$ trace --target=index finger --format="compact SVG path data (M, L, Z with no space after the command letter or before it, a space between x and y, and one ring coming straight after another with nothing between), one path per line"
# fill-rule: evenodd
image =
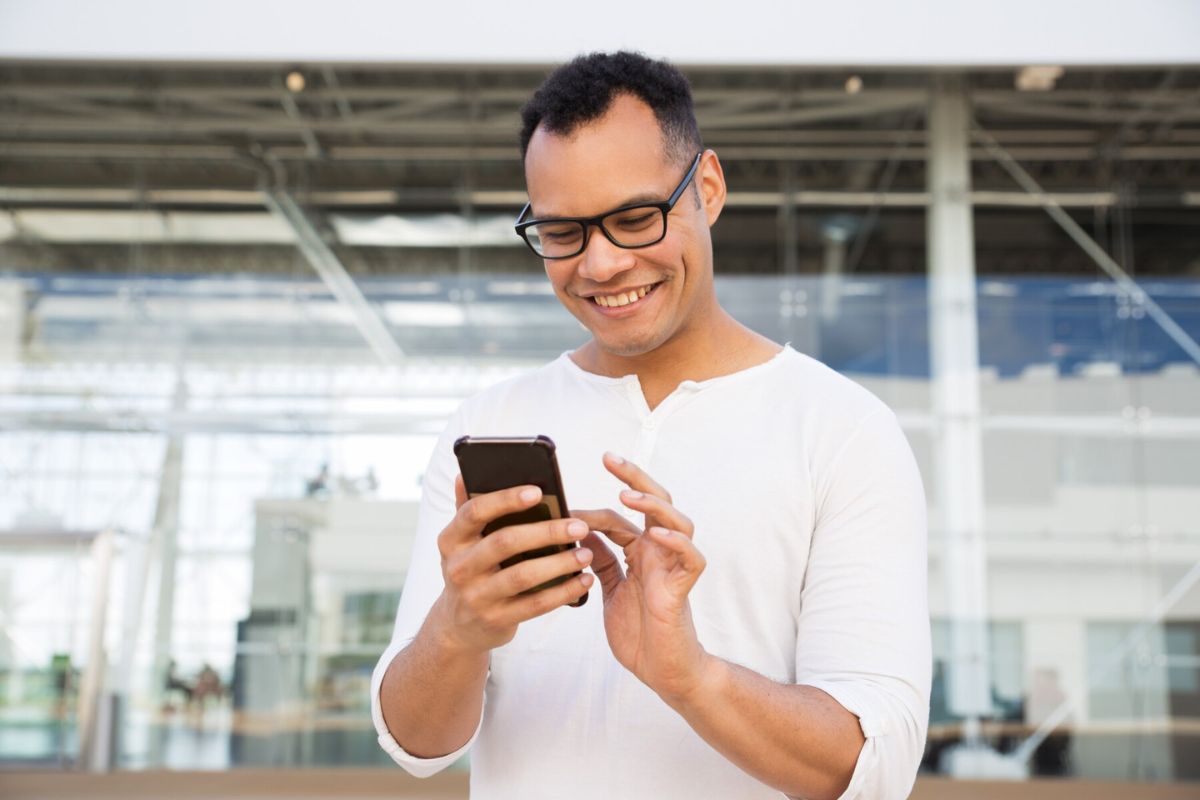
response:
M587 523L590 530L602 532L620 546L625 547L635 540L641 535L641 531L629 521L611 509L585 510L574 509L573 516Z
M538 486L522 485L475 496L468 499L459 507L455 516L447 527L446 532L451 538L459 542L469 542L479 536L486 525L499 517L533 507L542 499L542 492Z
M605 452L603 459L604 465L612 474L631 488L641 492L661 498L668 503L672 502L670 494L667 490L655 481L637 465L611 452Z

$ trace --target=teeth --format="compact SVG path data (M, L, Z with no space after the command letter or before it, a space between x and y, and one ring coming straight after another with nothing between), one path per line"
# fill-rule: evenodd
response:
M634 302L646 296L652 287L650 286L645 286L629 292L606 296L602 295L597 295L593 297L596 303L604 307L612 308L624 306Z

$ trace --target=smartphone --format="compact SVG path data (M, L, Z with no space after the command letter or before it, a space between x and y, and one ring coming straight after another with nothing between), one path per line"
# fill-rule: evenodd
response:
M483 528L484 536L504 527L567 517L569 513L555 454L555 444L549 437L540 435L529 437L480 437L462 436L453 445L468 496L472 497L520 485L536 485L542 490L542 498L537 506L497 518ZM577 547L577 543L546 546L518 554L500 562L503 568L528 559L542 557ZM576 572L571 575L560 576L522 593L529 594L559 584L580 573ZM588 597L585 592L572 606L582 606Z

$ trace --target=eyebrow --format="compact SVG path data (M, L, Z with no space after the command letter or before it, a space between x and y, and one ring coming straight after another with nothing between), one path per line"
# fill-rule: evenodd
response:
M613 210L633 205L644 204L654 204L666 202L666 199L655 193L641 193L627 198L623 201L602 214L611 212ZM531 203L529 219L546 220L563 218L568 219L576 219L585 215L569 215L558 213L538 213Z

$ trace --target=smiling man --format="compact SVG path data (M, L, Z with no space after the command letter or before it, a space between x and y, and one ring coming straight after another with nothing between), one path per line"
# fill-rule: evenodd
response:
M372 685L373 716L382 746L413 775L432 775L471 749L474 798L899 798L909 794L921 756L927 727L930 659L926 590L924 497L914 460L892 412L869 393L814 360L748 330L722 309L714 293L711 233L727 194L718 154L702 146L687 81L674 67L632 53L582 56L552 73L523 111L522 148L529 199L516 230L542 260L559 301L591 332L591 341L538 370L502 383L465 402L447 426L426 473L416 543L391 644L380 660ZM539 503L538 489L523 486L466 500L450 445L463 434L482 436L547 434L556 442L566 495L575 511L570 519L514 526L481 537L488 521ZM589 572L527 596L524 590L578 571L582 564L599 578L600 602L565 608L593 589ZM540 547L579 541L585 546L502 568L507 557Z

